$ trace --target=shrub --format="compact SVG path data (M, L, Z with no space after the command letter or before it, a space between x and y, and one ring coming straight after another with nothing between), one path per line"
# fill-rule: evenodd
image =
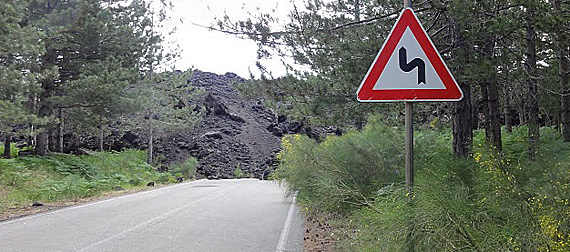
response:
M238 166L234 171L234 178L240 179L241 178L247 178L251 176L249 175L244 172L243 171L239 165Z
M299 199L307 204L313 204L318 208L339 211L349 210L357 206L370 205L378 189L390 184L399 182L403 176L401 170L404 152L403 143L399 138L403 136L399 130L381 124L371 123L361 132L350 132L341 137L329 136L322 143L318 144L313 140L301 135L285 136L282 141L283 149L278 156L281 162L274 177L286 180L291 190L297 190Z
M170 173L176 175L174 176L179 176L176 174L179 174L188 179L189 179L193 178L196 174L196 169L198 162L196 158L194 157L190 157L183 162L171 164L169 168Z
M171 183L176 182L175 178L169 173L159 173L156 177L156 179L155 180L160 183Z
M451 150L451 135L449 131L423 130L415 132L416 150L415 158L416 172L413 195L409 194L403 184L403 130L381 124L373 118L362 132L352 132L340 137L333 136L320 143L300 135L286 136L283 140L283 151L278 154L281 163L274 176L279 179L285 179L291 190L298 190L299 201L311 212L324 212L340 216L334 234L345 234L338 245L340 251L403 251L412 243L417 251L570 251L570 152L570 143L564 143L558 132L551 128L542 128L538 160L534 162L528 162L527 141L529 130L525 127L515 128L513 132L503 134L504 151L500 154L485 142L484 132L476 132L474 139L475 146L473 158L459 158L454 156Z

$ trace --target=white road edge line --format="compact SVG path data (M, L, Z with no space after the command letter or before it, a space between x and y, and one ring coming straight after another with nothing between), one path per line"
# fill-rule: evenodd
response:
M287 243L291 225L295 208L295 207L297 192L295 192L293 196L287 216L280 237L279 241L276 248L276 252L284 252L286 248Z
M132 194L123 195L121 196L99 201L68 207L62 209L36 214L31 215L11 220L4 221L0 222L0 226L2 226L14 223L28 220L36 218L47 215L55 214L61 212L78 209L108 202L121 199L128 198L154 192L157 192L182 186L188 185L199 182L204 180L196 180L190 182L163 187L158 189L150 190L145 191Z
M146 221L130 228L124 230L120 232L108 237L98 241L90 245L75 251L77 252L86 251L99 245L105 243L123 235L148 225L157 221L163 220L170 215L175 213L187 207L195 204L204 200L211 199L215 198L215 197L228 191L241 184L240 182L236 184L216 193L209 195L203 197L194 201L188 203L182 206L168 212Z

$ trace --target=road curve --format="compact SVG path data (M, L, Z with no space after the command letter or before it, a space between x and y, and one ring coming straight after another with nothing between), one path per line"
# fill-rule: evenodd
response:
M285 190L274 181L246 180L201 180L120 197L8 221L0 222L0 252L15 251L114 251L162 251L231 252L261 252L302 251L303 220L294 204L294 197L285 197Z

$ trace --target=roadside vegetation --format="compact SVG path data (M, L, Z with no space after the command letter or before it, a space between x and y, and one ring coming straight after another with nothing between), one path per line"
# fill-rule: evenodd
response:
M196 168L198 164L198 160L194 157L189 157L189 158L182 162L174 163L169 165L167 170L177 178L190 179L194 178L196 174Z
M570 251L570 144L565 142L557 130L547 127L541 129L541 138L536 162L528 162L528 128L524 127L514 128L512 133L503 132L503 151L501 155L485 142L484 132L476 130L474 140L475 145L472 157L464 158L454 155L451 148L451 135L450 131L426 128L416 131L416 175L413 196L404 188L404 133L403 128L386 126L376 116L359 132L350 132L340 137L330 136L320 144L302 135L291 135L283 137L283 150L279 155L281 163L274 178L286 180L291 190L298 191L298 200L310 216L329 219L338 251L405 251L411 240L417 251Z
M192 100L202 92L187 82L194 71L171 71L178 51L168 52L165 40L170 28L165 28L172 6L170 1L128 0L109 1L95 0L9 0L0 2L0 83L0 155L0 212L13 207L28 206L37 201L44 203L72 200L99 195L108 191L144 187L148 183L171 183L194 177L196 160L191 159L173 165L169 172L160 173L164 168L153 149L155 141L174 130L191 128L200 120L201 113ZM80 149L100 151L83 156L67 155ZM123 148L146 148L146 151L128 150ZM106 150L125 150L121 152L103 152ZM130 142L122 139L127 134ZM27 155L18 157L22 150Z
M194 70L174 71L174 63L179 50L166 50L177 46L166 42L166 37L174 28L165 28L177 23L168 21L173 7L171 1L131 0L104 1L100 0L9 0L0 2L0 49L0 141L6 143L1 156L8 159L15 155L10 142L21 146L24 142L30 145L28 153L43 156L53 153L70 153L82 148L93 150L119 150L125 147L117 139L126 134L131 135L130 139L139 138L136 145L129 144L126 148L142 148L142 142L146 142L148 164L152 164L156 155L153 151L156 140L172 131L190 128L200 121L201 113L194 100L202 91L188 83Z
M63 154L53 154L45 157L33 156L17 157L13 159L0 159L0 213L8 208L28 206L37 201L43 203L72 200L101 195L106 192L112 191L146 187L147 183L152 182L158 184L175 183L177 177L192 178L195 172L196 160L192 159L180 164L175 165L166 173L157 172L153 166L148 164L146 152L138 150L126 150L122 152L95 152L88 155L79 156Z

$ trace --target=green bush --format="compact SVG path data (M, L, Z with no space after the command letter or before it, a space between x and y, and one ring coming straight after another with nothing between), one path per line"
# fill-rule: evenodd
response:
M275 175L278 179L285 179L291 190L298 190L299 201L311 212L324 212L339 218L334 226L336 234L345 234L338 245L338 251L405 251L410 243L419 251L570 251L570 158L570 144L563 142L558 132L551 128L541 128L541 139L537 162L528 162L527 127L515 128L513 132L503 134L504 151L501 155L484 142L484 132L476 132L474 139L474 153L472 158L459 158L453 155L451 148L451 133L447 130L440 131L427 129L415 132L415 154L416 174L412 201L403 183L403 129L388 127L373 119L362 132L352 132L340 137L333 136L320 143L299 135L287 136L283 139L283 150L279 155L281 163Z
M190 157L183 162L177 163L175 163L169 166L169 169L170 173L177 177L180 175L185 178L188 179L194 178L196 174L196 169L198 162L196 158L194 157Z
M248 174L243 171L239 165L238 166L234 171L234 178L238 179L245 178L249 178L252 176Z
M274 177L280 179L285 179L292 190L298 191L298 198L306 204L314 204L317 208L330 210L341 211L349 210L355 207L371 204L378 189L390 184L397 183L403 178L402 170L404 151L401 131L378 123L371 123L361 132L350 132L341 137L329 136L322 143L318 144L313 140L301 135L285 136L282 141L283 150L278 156L281 162Z

